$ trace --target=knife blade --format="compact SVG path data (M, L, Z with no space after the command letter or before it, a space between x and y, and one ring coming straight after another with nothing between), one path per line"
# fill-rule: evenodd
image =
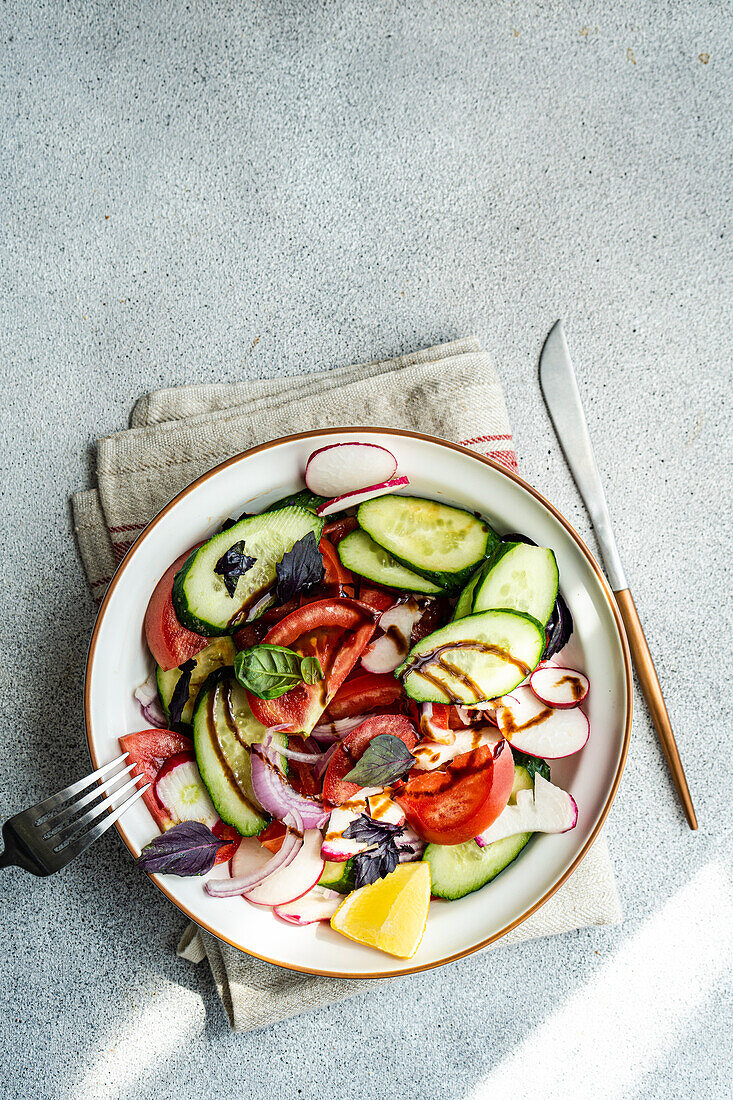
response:
M541 353L539 374L541 390L558 439L575 482L590 516L600 547L607 575L624 623L633 662L676 788L690 827L697 830L697 819L656 670L626 578L615 538L605 495L594 454L575 373L572 365L562 321L558 320L548 334Z

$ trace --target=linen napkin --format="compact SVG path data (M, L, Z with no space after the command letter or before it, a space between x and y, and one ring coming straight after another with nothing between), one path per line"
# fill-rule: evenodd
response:
M493 364L476 339L470 338L387 360L299 376L229 384L195 385L157 391L141 398L132 410L129 429L97 441L97 488L75 494L72 500L75 528L82 560L95 600L99 603L119 561L153 516L181 490L219 462L251 447L291 432L349 425L409 428L453 440L516 470L517 464L502 389ZM179 942L178 955L197 964L207 959L233 1031L250 1031L364 992L383 981L336 979L300 974L254 959L191 924ZM590 926L619 923L621 912L605 837L600 836L574 875L539 911L492 946L510 944Z

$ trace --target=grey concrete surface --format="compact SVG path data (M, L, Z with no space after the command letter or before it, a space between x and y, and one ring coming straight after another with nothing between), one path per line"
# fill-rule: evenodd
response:
M730 479L731 251L731 9L728 3L541 3L478 0L192 3L8 2L0 8L2 446L0 807L7 816L85 769L81 702L85 649L95 615L73 545L67 499L90 481L95 437L123 426L135 396L160 385L295 373L388 355L476 332L493 354L505 384L522 470L587 536L588 528L537 391L536 366L543 335L563 315L628 572L657 660L700 819L699 834L689 833L673 796L643 702L638 701L630 759L607 829L625 912L623 925L495 952L256 1034L230 1036L209 976L171 953L183 920L133 869L114 836L53 881L2 871L2 1047L7 1099L260 1096L319 1098L432 1097L721 1098L731 1096L730 676Z

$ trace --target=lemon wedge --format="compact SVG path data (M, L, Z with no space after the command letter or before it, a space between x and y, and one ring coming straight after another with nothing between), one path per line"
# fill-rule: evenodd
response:
M427 862L403 863L384 878L353 891L344 901L331 919L331 927L354 941L369 945L401 958L411 958L416 952L422 940L427 921L430 899L430 868Z

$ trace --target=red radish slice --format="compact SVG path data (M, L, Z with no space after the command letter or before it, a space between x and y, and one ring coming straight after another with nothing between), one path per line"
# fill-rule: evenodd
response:
M193 752L182 752L168 759L161 769L155 784L155 794L176 824L185 821L198 821L210 828L219 821L219 816L202 781Z
M227 880L215 879L206 883L204 889L212 897L233 897L255 887L277 872L293 862L303 845L303 841L299 834L288 830L281 847L276 854L270 854L264 845L257 845L261 850L259 856L255 850L255 838L243 838L231 861L230 872L234 877ZM234 873L235 861L239 873Z
M568 756L580 751L588 740L590 726L586 715L578 708L567 710L556 710L543 705L529 686L522 686L503 698L496 712L499 729L513 747L534 756L551 759Z
M342 496L360 489L367 483L372 485L389 481L394 477L397 467L397 461L393 454L379 445L353 442L330 445L319 449L311 454L306 464L305 481L307 488L315 494L330 498Z
M324 860L321 856L322 835L318 829L310 829L305 832L302 846L293 860L287 865L269 876L259 884L244 892L244 896L250 901L260 905L282 905L293 901L305 894L317 883L324 869ZM233 871L237 858L236 854L233 862Z
M357 506L367 500L391 493L410 484L409 479L405 476L400 476L382 483L376 483L364 488L341 495L329 500L317 508L317 516L325 517L353 506Z
M560 833L568 831L576 826L578 818L578 807L571 795L535 773L534 790L524 789L517 792L515 804L506 806L499 816L476 840L481 847L517 834L527 832Z
M529 682L531 688L540 701L546 705L558 709L574 708L588 696L589 680L583 673L567 668L548 664L538 668L531 674Z
M274 912L282 919L292 924L303 925L330 920L344 900L344 895L328 888L316 885L300 898L292 902L274 907Z
M372 673L382 674L391 672L401 664L409 651L413 628L422 616L423 612L418 606L415 600L411 599L404 603L398 604L381 614L377 627L385 633L367 646L361 659L362 667Z

